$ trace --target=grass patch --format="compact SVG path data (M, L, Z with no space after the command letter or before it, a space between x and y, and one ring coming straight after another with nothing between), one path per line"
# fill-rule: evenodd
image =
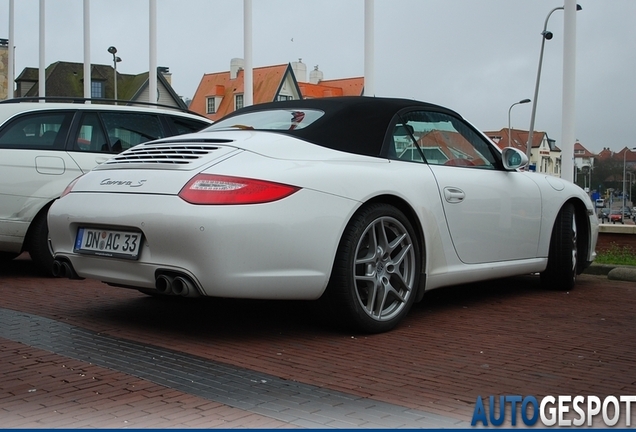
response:
M595 262L600 264L627 265L636 266L636 250L630 246L623 246L621 247L614 243L612 243L608 249L597 251L597 255Z

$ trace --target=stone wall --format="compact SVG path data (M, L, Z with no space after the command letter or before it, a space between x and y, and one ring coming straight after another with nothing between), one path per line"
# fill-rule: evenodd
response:
M636 253L636 225L618 225L602 224L599 228L599 236L596 249L597 252L606 250L613 245L620 247L618 248L627 247L631 247Z

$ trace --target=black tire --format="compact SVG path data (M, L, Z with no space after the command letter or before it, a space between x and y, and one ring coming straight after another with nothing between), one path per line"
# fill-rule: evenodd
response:
M421 263L419 242L409 221L398 209L389 204L371 204L360 210L349 223L340 242L326 295L328 304L337 312L337 316L348 326L365 333L381 333L392 329L406 316L415 300L419 279Z
M37 215L32 222L29 230L29 234L27 248L33 262L44 275L49 276L53 276L52 272L53 262L53 255L49 245L49 233L47 220L48 208L46 208Z
M18 253L6 252L0 252L0 264L8 262L20 255Z
M548 259L548 264L546 270L541 273L541 282L544 287L553 290L567 291L573 289L576 279L578 263L577 229L574 205L567 203L560 211L555 222L551 238Z

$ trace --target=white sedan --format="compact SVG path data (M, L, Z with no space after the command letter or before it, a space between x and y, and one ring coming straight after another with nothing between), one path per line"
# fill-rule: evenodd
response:
M343 97L259 104L238 110L201 132L140 144L116 156L75 181L49 211L50 238L55 257L54 274L65 277L98 279L112 286L134 288L148 294L267 299L324 299L335 315L360 332L384 332L397 325L427 290L457 284L540 272L542 285L554 289L571 290L577 275L594 260L598 226L594 205L581 188L559 178L518 170L528 162L524 153L512 148L501 150L453 110L412 100L358 97Z

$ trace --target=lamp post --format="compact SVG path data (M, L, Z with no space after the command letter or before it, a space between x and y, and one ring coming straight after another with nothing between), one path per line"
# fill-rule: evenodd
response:
M636 147L635 147L631 149L626 149L624 153L623 170L623 174L622 181L623 185L622 200L622 209L621 207L622 214L622 218L624 221L624 215L626 203L625 194L626 196L626 186L625 182L626 172L626 158L628 151L630 152L636 150Z
M563 6L554 8L550 11L545 20L544 27L542 33L542 40L539 59L533 102L530 125L528 137L527 148L526 150L528 159L530 162L533 136L538 96L539 87L542 65L545 41L552 39L553 33L547 30L548 21L552 13L558 10L564 10ZM578 11L582 10L581 6L577 4L576 9Z
M114 73L114 97L115 101L116 101L118 97L117 84L117 63L122 61L121 57L116 56L117 51L116 47L112 46L110 46L107 51L113 55ZM117 102L114 103L117 104Z
M520 104L525 104L531 102L531 100L529 99L523 99L511 105L508 111L508 146L512 146L511 125L511 111L514 106Z

